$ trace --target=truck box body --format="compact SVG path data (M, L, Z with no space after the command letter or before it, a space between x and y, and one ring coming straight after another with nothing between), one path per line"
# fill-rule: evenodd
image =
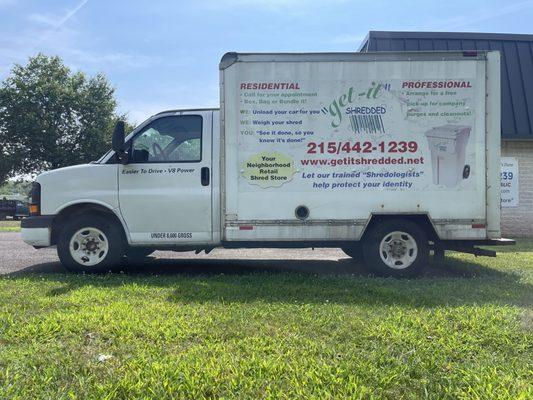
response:
M222 152L221 157L221 221L223 241L242 241L359 240L373 214L420 214L428 216L441 240L455 240L499 238L499 176L500 122L499 52L455 53L410 53L308 54L227 54L220 63Z

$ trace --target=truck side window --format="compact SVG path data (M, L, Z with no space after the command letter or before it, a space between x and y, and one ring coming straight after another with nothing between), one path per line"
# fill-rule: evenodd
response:
M180 116L174 116L162 117L152 122L143 129L133 140L130 161L134 163L187 162L197 162L201 161L201 155L202 117L197 115L184 115Z

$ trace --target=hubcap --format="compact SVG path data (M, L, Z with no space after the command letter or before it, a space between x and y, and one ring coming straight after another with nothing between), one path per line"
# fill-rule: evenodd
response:
M87 266L92 266L96 265L104 260L109 250L109 244L106 235L99 229L92 227L87 227L79 230L72 236L69 247L70 253L73 259L79 264Z
M404 269L409 267L416 259L418 250L416 241L409 233L398 231L394 231L385 236L382 240L379 247L380 257L385 264L391 268L396 269Z

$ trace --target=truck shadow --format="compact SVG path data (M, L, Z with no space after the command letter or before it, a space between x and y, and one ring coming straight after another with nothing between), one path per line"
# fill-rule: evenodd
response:
M132 283L150 287L169 289L168 301L179 303L223 303L261 301L271 303L310 303L351 304L355 303L397 305L416 307L454 306L480 304L531 306L533 302L533 285L521 281L521 276L517 273L489 268L481 264L448 258L444 263L431 263L423 277L403 280L373 277L359 264L347 258L335 260L181 259L154 259L126 265L126 273L93 275L67 274L58 263L39 264L10 275L10 280L19 278L52 282L58 284L47 292L47 296L62 296L85 286L107 289Z
M85 276L119 275L136 277L149 276L185 276L246 275L262 273L274 274L295 273L318 276L332 276L373 277L372 273L360 262L347 257L336 260L326 259L256 259L244 258L240 259L228 258L164 258L149 257L140 261L125 261L117 271L100 274L84 274ZM442 262L430 262L422 276L410 280L416 280L426 278L452 278L456 277L471 278L482 276L506 276L507 273L472 262L459 261L449 258ZM79 276L83 274L69 273L59 262L48 262L32 265L7 275L11 277L27 276L29 274L45 274L45 278L50 278L55 275Z

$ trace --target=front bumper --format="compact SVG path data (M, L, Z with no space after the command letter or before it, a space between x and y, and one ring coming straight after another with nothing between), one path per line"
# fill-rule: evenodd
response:
M35 247L46 247L51 245L51 239L52 223L54 216L44 215L46 216L31 216L23 219L21 223L21 235L24 242Z

